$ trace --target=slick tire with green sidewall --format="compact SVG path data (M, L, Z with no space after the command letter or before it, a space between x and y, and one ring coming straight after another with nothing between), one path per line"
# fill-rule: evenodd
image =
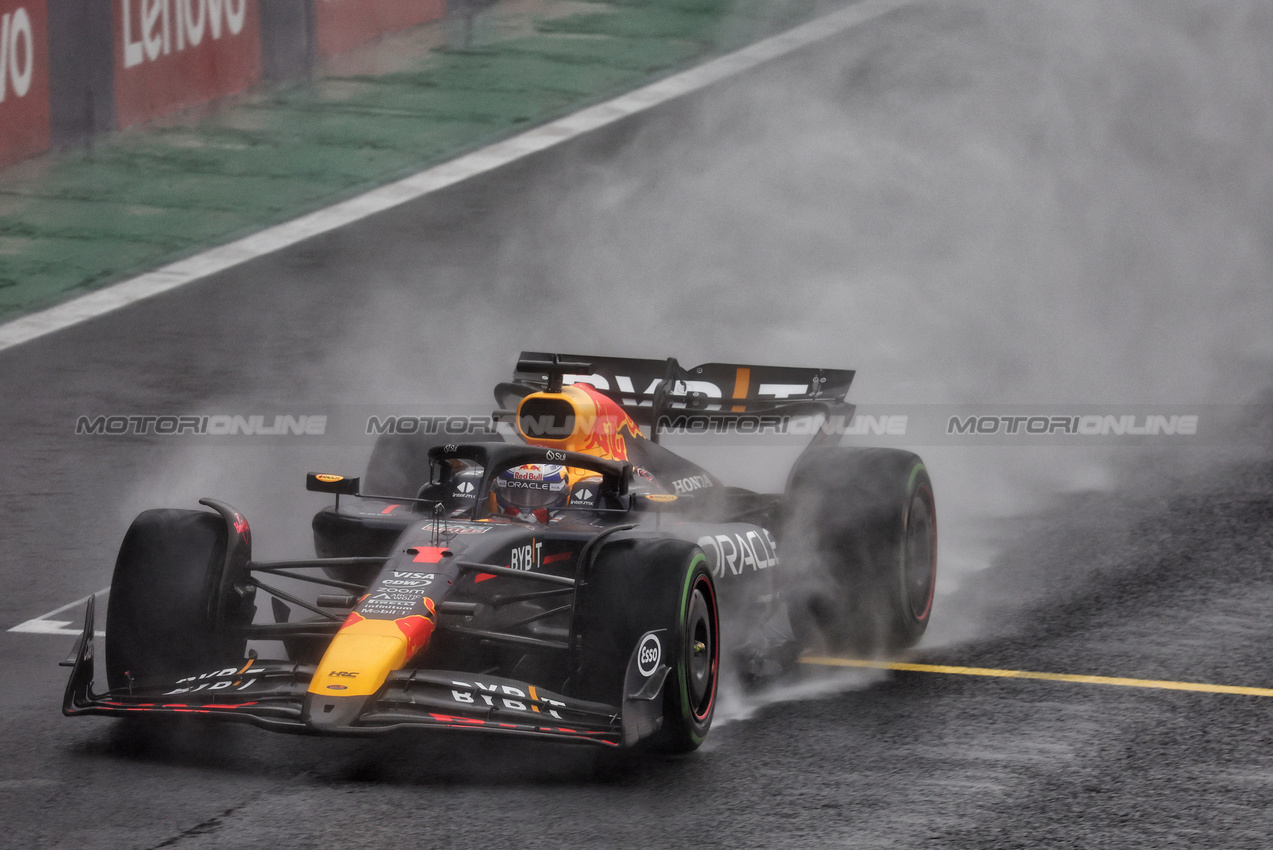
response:
M708 734L714 713L719 672L719 613L715 585L702 550L692 543L673 539L631 538L607 541L589 572L586 585L580 594L580 631L582 642L577 693L582 697L612 704L622 704L624 680L629 660L643 634L661 629L662 663L670 668L663 686L661 729L643 745L664 752L688 752L698 747Z

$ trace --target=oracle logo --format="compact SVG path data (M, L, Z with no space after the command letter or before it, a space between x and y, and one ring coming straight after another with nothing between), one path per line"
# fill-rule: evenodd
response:
M172 53L199 46L206 36L219 41L224 31L233 36L243 31L247 10L247 0L121 0L123 9L124 68L130 68Z
M4 102L10 87L16 97L24 97L30 89L35 68L33 28L29 14L24 7L18 7L14 12L4 14L0 22L0 102Z

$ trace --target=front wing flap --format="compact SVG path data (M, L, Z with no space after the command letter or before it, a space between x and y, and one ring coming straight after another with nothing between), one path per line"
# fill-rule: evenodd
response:
M72 667L64 698L63 713L69 716L195 715L248 723L271 730L305 734L365 735L406 728L465 729L536 738L547 738L617 747L624 743L622 715L618 707L579 700L543 690L528 683L455 671L410 669L395 672L350 723L338 726L310 724L306 712L309 685L315 670L314 666L249 659L241 665L174 680L131 682L129 688L93 693L94 649L94 602L89 599L84 629L65 665Z

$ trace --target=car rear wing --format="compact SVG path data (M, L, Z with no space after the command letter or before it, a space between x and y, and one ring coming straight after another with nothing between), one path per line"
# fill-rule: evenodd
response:
M662 360L532 352L521 352L512 384L500 384L496 390L497 402L504 408L516 407L516 400L530 391L559 391L563 384L588 383L615 401L640 425L650 426L654 437L667 416L709 415L715 418L774 414L805 415L840 413L850 415L853 407L844 401L855 373L851 370L711 363L695 367L682 367L675 358Z

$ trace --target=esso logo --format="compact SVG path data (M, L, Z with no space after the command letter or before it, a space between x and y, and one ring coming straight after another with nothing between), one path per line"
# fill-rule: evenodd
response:
M656 635L652 633L644 637L638 649L637 656L638 671L645 677L651 677L657 669L661 660L661 643Z
M10 13L4 14L0 21L0 102L4 101L10 87L16 97L24 97L30 89L35 68L34 37L30 16L23 6Z

